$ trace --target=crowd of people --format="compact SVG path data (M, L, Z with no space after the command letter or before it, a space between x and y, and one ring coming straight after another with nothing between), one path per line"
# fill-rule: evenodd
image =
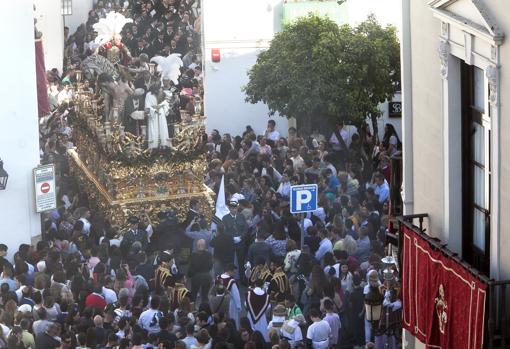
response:
M306 134L292 126L284 138L274 120L268 120L266 131L258 136L249 125L243 135L232 135L215 130L204 136L203 144L209 166L203 180L226 206L217 205L215 218L208 222L206 208L191 200L186 220L180 222L172 210L159 213L157 222L147 217L131 216L127 231L118 231L101 212L91 210L86 193L81 192L69 173L66 150L74 146L69 89L77 63L96 50L92 27L115 4L99 2L89 16L89 20L72 35L66 34L66 68L62 77L56 69L49 73L50 99L54 98L54 114L41 129L41 162L56 164L59 208L43 214L42 239L36 245L0 246L0 347L41 349L62 348L96 349L101 348L172 348L253 349L278 348L398 348L400 307L396 266L387 266L380 260L389 253L385 246L389 209L390 158L399 156L401 143L392 125L386 125L384 138L379 142L366 124L350 133L340 121L328 135L315 130ZM185 73L181 83L189 78L191 88L200 80L200 8L195 0L139 0L116 4L132 14L135 22L124 29L124 42L134 56L179 53L183 55ZM307 214L294 215L289 212L290 186L305 183L318 184L318 210ZM379 296L383 318L375 323L364 307ZM184 106L197 91L190 88L185 94ZM14 258L6 259L8 250Z

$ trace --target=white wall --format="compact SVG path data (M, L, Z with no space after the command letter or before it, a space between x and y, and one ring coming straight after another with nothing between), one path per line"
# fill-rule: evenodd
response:
M32 236L40 235L40 224L39 215L35 214L32 169L39 164L38 127L36 85L34 36L33 23L33 1L29 0L3 1L0 6L0 41L3 45L15 49L9 54L4 54L0 68L0 75L3 79L0 85L0 96L2 96L2 107L0 111L0 156L4 161L4 167L9 175L7 189L0 192L0 241L9 246L9 257L13 254L21 243L30 243Z
M45 59L45 64L47 71L53 68L57 68L62 73L64 42L63 18L61 14L61 0L34 0L34 4L36 7L37 29L43 33L43 43Z
M234 135L241 135L247 125L251 125L257 134L262 134L266 127L268 118L268 108L264 103L252 104L244 102L245 96L240 88L248 82L247 70L255 63L259 49L249 48L236 48L234 49L221 49L221 63L211 63L210 58L210 49L206 49L206 55L207 59L205 67L206 78L205 83L205 111L207 118L207 130L218 129L221 133L228 132ZM277 129L282 135L287 135L288 123L287 119L277 116L271 118L276 121Z
M70 28L70 34L73 34L75 32L79 25L84 24L87 20L88 16L88 12L93 9L93 0L73 0L72 5L72 16L65 16L64 22L66 26ZM43 0L41 1L47 1Z
M217 128L221 132L228 132L234 135L242 134L246 125L251 125L257 133L263 133L267 124L268 107L261 103L255 105L245 102L245 96L241 89L248 81L247 72L256 61L257 56L260 51L267 48L275 32L280 31L282 0L203 0L203 13L205 57L205 114L207 118L207 131ZM277 128L283 136L287 134L288 124L287 118L275 117ZM211 60L211 48L219 48L221 53L221 62L215 64Z

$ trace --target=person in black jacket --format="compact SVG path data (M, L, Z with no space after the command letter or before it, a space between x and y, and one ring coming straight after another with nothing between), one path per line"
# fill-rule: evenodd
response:
M214 248L214 275L220 275L225 272L225 267L229 264L233 264L234 258L234 241L232 236L224 232L223 226L221 223L217 225L217 233L213 233L213 237L209 245Z
M197 294L200 290L201 302L207 302L208 298L208 293L211 286L211 271L213 266L211 253L206 248L206 244L205 240L201 239L197 241L196 246L197 250L191 254L189 261L188 277L191 279L191 289L192 299L196 299Z
M35 338L35 349L52 349L60 347L61 343L54 338L59 335L60 329L59 325L54 323L50 325L45 332Z
M244 217L242 214L238 213L238 201L229 201L228 203L229 213L222 218L223 226L224 224L225 234L232 236L234 241L237 266L239 271L239 275L244 275L244 263L246 252L246 246L245 242L247 238L246 234L248 230L248 226Z
M158 212L158 219L160 220L160 224L155 228L153 240L156 239L154 243L159 251L168 250L174 250L175 254L179 252L181 245L181 241L184 236L183 232L178 222L176 215L174 211L171 210L166 212Z

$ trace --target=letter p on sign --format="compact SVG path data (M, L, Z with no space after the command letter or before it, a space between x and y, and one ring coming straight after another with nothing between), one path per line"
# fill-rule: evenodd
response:
M309 185L299 185L291 187L290 198L290 210L292 214L299 213L312 212L317 210L317 195L318 189L316 184Z
M312 196L311 192L308 190L300 190L296 192L296 207L298 211L301 211L303 209L302 206L307 204L311 202Z

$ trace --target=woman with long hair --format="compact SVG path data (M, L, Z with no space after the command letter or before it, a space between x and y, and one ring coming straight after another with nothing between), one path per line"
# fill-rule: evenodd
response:
M385 149L389 148L390 144L393 144L397 149L401 149L402 144L396 131L393 125L389 123L386 123L384 127L384 131L385 130L382 142L381 142Z
M320 308L320 301L324 296L329 283L322 269L319 265L314 265L311 272L309 282L304 291L304 308L304 312L307 316L311 308Z

